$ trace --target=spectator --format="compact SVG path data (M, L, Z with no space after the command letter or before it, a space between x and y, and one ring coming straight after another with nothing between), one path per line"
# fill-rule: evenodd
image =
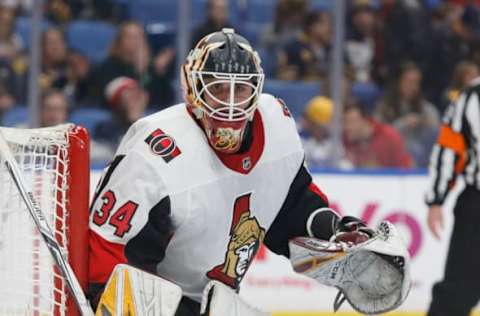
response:
M122 4L114 0L93 0L48 0L46 3L46 15L50 21L52 21L58 24L65 24L75 19L95 19L108 20L113 22L117 22L122 14L121 10Z
M111 151L112 156L121 139L130 126L137 120L143 116L148 102L148 93L139 85L137 81L127 77L120 77L113 80L107 86L105 92L105 96L112 111L112 120L103 122L98 125L94 131L93 138L100 143L106 145Z
M71 8L67 2L63 0L48 0L46 3L47 7L46 14L49 20L53 21L60 24L68 23L72 17L72 13ZM73 0L74 3L84 2L86 1L77 1ZM81 10L81 6L76 8Z
M283 50L279 55L277 78L284 80L320 80L326 77L328 72L330 44L332 32L331 21L330 17L326 12L316 11L308 14L305 20L302 34L296 40L285 46Z
M387 73L390 78L402 63L409 60L412 60L419 64L422 70L426 69L432 52L431 43L429 40L430 31L428 13L423 8L420 0L383 0L379 13L383 26L382 32L385 50L385 57L388 67Z
M20 101L25 94L24 79L23 81L26 67L25 58L22 53L24 48L24 44L20 37L14 32L15 22L15 15L13 7L3 5L4 3L0 1L0 84L9 96L14 98L16 101Z
M123 76L137 79L140 85L146 89L149 93L151 105L152 103L155 109L159 109L172 103L174 96L169 70L172 64L176 51L172 48L166 48L160 52L152 60L151 51L143 28L138 22L126 22L121 27L112 45L109 57L93 71L92 78L96 89L95 94L99 102L105 103L103 92L108 84L114 79Z
M18 12L22 13L26 15L30 15L34 5L34 0L0 0L0 5L15 10L18 14Z
M480 15L480 9L478 6L471 3L465 7L461 19L463 36L464 40L470 43L480 39L480 23L479 19Z
M0 85L0 126L2 123L4 114L10 109L11 109L14 103L14 99L4 86Z
M67 98L63 95L61 91L55 89L52 89L45 91L41 98L40 109L40 127L48 127L66 123L68 121L69 111L69 106Z
M81 104L86 104L95 103L92 100L92 89L90 85L91 75L91 65L89 59L81 53L77 51L70 51L67 61L68 65L67 72L67 81L63 86L63 91L67 98L77 106Z
M24 93L25 90L19 88L20 81L19 77L16 75L10 63L0 60L0 86L3 91L7 94L14 99L14 102L18 101L19 94Z
M422 85L422 74L420 69L412 62L408 62L401 65L397 80L392 80L385 94L383 101L378 104L375 115L380 120L387 123L391 123L401 125L410 120L408 115L414 115L419 116L426 120L430 126L438 126L439 120L439 115L434 106L423 97L421 83Z
M428 67L424 73L427 79L424 85L425 89L425 93L434 103L439 105L439 109L443 109L443 93L448 87L455 65L461 61L471 57L471 46L466 36L467 34L465 26L462 20L463 12L462 7L447 2L446 1L433 10L430 26L430 33L431 51L429 55Z
M90 62L85 56L78 52L70 51L67 46L64 36L60 28L50 28L43 33L42 44L42 72L39 81L41 89L46 90L54 88L60 90L67 98L71 107L77 106L77 103L81 103L88 99L90 94L89 87Z
M15 14L13 9L8 7L0 6L0 60L4 60L11 63L18 57L24 48L24 44L18 35L14 33Z
M317 96L309 101L301 118L299 129L305 153L305 160L309 166L324 167L349 167L350 165L345 159L335 160L339 158L334 157L335 145L332 141L330 135L330 125L334 108L332 100L323 96Z
M298 37L302 32L302 22L307 14L308 10L308 4L306 0L279 0L276 4L274 21L268 24L261 34L260 37L260 47L269 51L270 52L275 53L279 51L286 45Z
M68 81L67 77L68 59L68 49L62 31L58 28L50 28L44 32L42 38L42 73L40 79L40 85L43 91L52 88L62 89Z
M375 13L369 5L364 4L353 7L351 15L351 28L347 38L345 50L346 54L346 60L353 70L354 74L354 81L359 82L370 82L372 78L373 65L375 58L376 47L375 38L376 24Z
M460 94L461 90L468 86L474 78L478 77L480 73L477 64L466 60L462 61L456 65L454 70L451 83L448 89L445 91L442 104L442 111L451 103L455 102Z
M407 63L402 66L398 77L398 81L394 81L389 89L386 93L385 99L378 106L375 114L378 119L383 122L393 124L401 134L405 140L409 151L413 156L418 167L427 167L431 149L435 141L440 122L438 110L429 102L423 98L421 84L422 78L422 74L419 68L413 63Z
M381 167L409 168L413 167L413 162L412 158L406 149L404 142L400 134L390 125L379 122L367 115L359 105L354 103L345 106L343 127L344 145L347 159L351 161L354 167L365 168L383 168Z
M223 28L230 28L232 27L229 21L228 4L226 0L208 0L207 4L207 8L206 21L202 24L196 27L193 33L191 44L191 48L192 47L205 36L213 32L219 31Z

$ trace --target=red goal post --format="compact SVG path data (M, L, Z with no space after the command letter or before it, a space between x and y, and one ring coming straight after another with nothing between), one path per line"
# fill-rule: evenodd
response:
M88 277L88 232L89 176L90 172L89 159L89 138L86 129L71 124L67 124L48 128L30 129L0 128L28 184L55 232L55 237L66 255L83 289L86 290ZM3 163L0 167L0 285L0 315L79 315L73 299L68 292L66 283L56 267L17 190Z

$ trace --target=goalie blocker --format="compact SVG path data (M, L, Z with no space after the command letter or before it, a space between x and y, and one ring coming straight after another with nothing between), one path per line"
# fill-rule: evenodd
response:
M349 302L352 307L359 312L370 315L387 312L396 308L405 300L410 289L409 256L405 245L394 226L386 221L379 224L372 238L359 243L340 241L343 239L333 239L329 241L320 240L315 238L299 237L291 240L289 244L292 264L295 271L310 277L322 284L338 288L340 292L334 303L334 310L338 309L345 299Z

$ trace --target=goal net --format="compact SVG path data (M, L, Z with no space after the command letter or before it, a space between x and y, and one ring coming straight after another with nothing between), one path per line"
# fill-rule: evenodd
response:
M87 132L82 128L68 124L50 128L32 129L21 129L1 128L3 133L25 179L55 233L56 238L67 257L84 290L86 289L88 261L89 144ZM44 243L0 155L0 316L9 315L78 315L73 299L69 295L65 280L55 266L48 249Z

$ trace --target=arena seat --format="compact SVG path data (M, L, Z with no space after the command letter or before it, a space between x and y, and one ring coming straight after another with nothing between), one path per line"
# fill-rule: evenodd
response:
M25 46L25 49L29 49L30 44L31 24L31 18L27 17L23 17L21 16L16 18L15 23L15 33L17 33L23 42ZM48 21L44 20L41 23L41 30L42 32L48 29L51 25Z
M176 34L175 25L167 23L155 22L157 23L152 23L145 26L146 35L150 45L154 53L158 52L160 50L165 47L174 46L176 43Z
M255 48L259 55L261 60L261 65L265 74L266 78L273 78L275 74L275 70L277 62L276 58L277 58L276 54L272 51L267 49L259 48Z
M245 17L247 22L266 23L271 22L273 19L275 10L276 2L275 0L247 0L246 12Z
M93 108L80 108L73 111L70 116L70 121L75 124L83 126L92 134L94 131L96 126L101 122L108 120L112 118L111 112L105 109Z
M77 20L79 21L74 21L69 24L66 30L66 39L69 47L80 52L90 59L94 63L98 63L102 61L107 57L109 48L115 36L117 31L115 27L108 23L99 21L95 21Z
M372 114L377 101L381 93L381 92L378 86L372 83L354 83L352 86L352 93L359 101L368 113Z
M175 23L177 19L177 1L167 0L137 0L128 2L128 18L139 21L145 24L148 24L158 22L171 23Z
M9 127L13 127L17 126L21 124L28 124L29 116L29 110L27 106L23 105L15 105L15 106L5 113L3 119L0 123L1 123L1 125Z
M309 100L315 96L320 94L321 90L321 85L317 82L286 81L276 80L268 80L267 78L264 88L264 92L271 94L278 98L280 98L284 101L294 117L296 118L300 117L306 104L307 104Z
M240 27L238 32L248 40L253 47L257 47L258 46L258 42L260 38L261 33L265 28L267 24L266 23L246 22Z
M310 5L309 6L312 11L326 11L331 10L333 7L334 6L333 1L329 0L313 0L315 1L310 1Z

